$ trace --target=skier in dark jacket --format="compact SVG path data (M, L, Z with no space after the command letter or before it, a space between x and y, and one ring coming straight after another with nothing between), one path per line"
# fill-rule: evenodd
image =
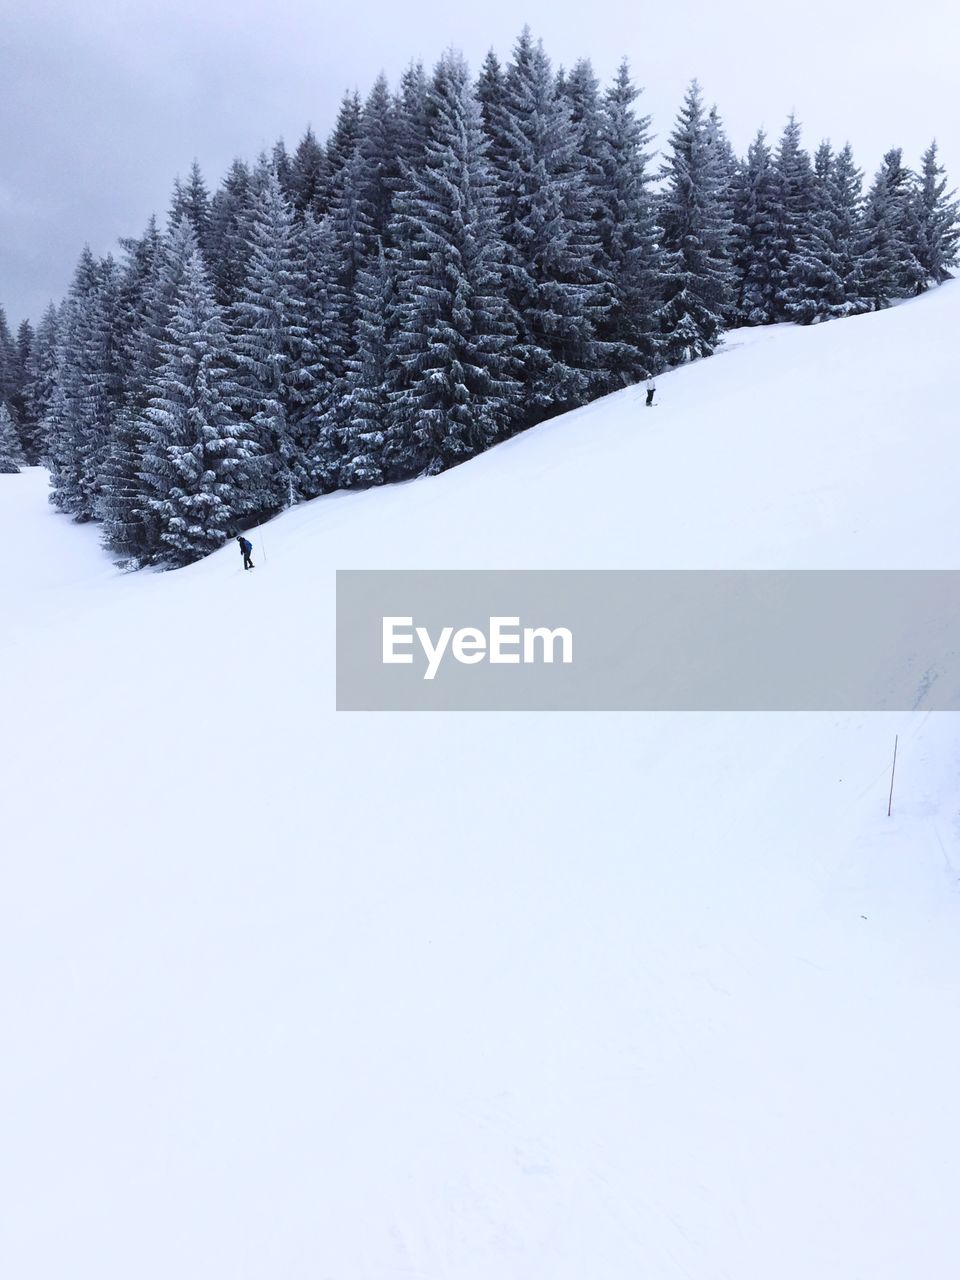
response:
M254 568L255 567L251 559L252 549L252 545L243 535L238 535L237 540L240 546L245 570Z

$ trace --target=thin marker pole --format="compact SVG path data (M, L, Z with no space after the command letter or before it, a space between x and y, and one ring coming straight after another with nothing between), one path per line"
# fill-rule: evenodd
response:
M893 795L895 771L897 755L898 735L895 735L895 742L891 775L891 779L888 806L888 817L892 815L892 799Z

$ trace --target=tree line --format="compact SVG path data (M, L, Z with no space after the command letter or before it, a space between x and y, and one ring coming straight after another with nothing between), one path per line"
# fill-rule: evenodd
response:
M413 64L393 91L382 75L365 98L349 92L325 144L309 128L291 155L281 142L251 165L237 159L212 195L197 165L175 186L165 227L152 218L141 237L122 240L120 260L83 250L67 298L12 336L0 310L0 470L41 461L50 469L53 504L76 519L101 521L106 547L132 564L183 565L213 550L235 531L305 498L437 473L554 414L712 351L726 329L786 320L807 324L882 308L949 278L958 242L957 207L932 143L914 173L892 148L866 192L850 148L821 143L811 159L793 117L774 146L759 132L742 159L735 156L718 113L691 84L656 168L651 159L651 121L635 109L638 96L626 62L603 91L587 60L559 72L526 29L505 66L491 52L475 81L459 53L446 53L430 74Z

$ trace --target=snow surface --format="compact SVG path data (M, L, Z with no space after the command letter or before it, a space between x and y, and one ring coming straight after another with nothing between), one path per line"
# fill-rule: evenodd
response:
M661 378L654 412L633 388L544 425L445 475L384 491L333 496L294 510L253 535L257 570L244 576L235 545L178 573L119 574L99 550L96 530L73 526L46 505L42 472L0 477L2 880L0 907L0 1275L15 1280L489 1280L944 1280L957 1274L956 1212L960 1172L960 727L951 715L338 715L334 712L334 570L339 567L956 567L960 284L913 303L811 330L784 326L733 335L718 357ZM901 735L893 816L885 816L894 733Z

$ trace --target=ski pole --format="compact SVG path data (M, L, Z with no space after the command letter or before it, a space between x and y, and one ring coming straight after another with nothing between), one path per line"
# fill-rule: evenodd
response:
M891 779L888 806L888 812L887 816L890 817L892 812L892 802L897 754L898 735L895 735L895 741L891 774Z

